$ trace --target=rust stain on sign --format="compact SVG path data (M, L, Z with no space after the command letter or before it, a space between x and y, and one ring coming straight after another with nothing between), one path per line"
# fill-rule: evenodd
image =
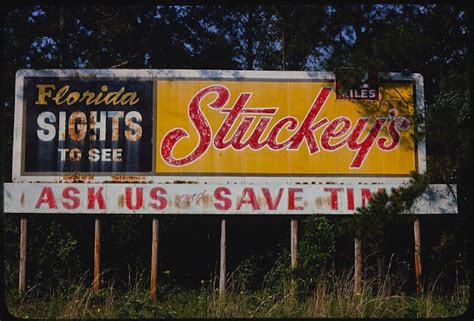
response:
M326 203L325 205L327 208L332 207L332 200L331 196L327 196L326 198L325 196L325 203Z
M190 207L191 206L191 202L189 198L185 197L182 196L184 195L176 194L175 193L174 200L174 201L176 208L185 209Z
M189 181L179 180L175 180L170 183L172 184L198 184L198 182L196 181Z
M319 196L315 198L315 204L317 209L326 208L330 208L332 203L331 197L329 196Z
M22 208L24 205L25 197L24 193L22 193L20 199L20 204Z
M319 209L323 207L322 197L317 197L315 198L315 202L316 208L318 208Z
M180 208L180 198L178 194L175 194L174 197L174 204L176 208Z
M116 183L126 183L124 182L131 183L143 183L147 182L147 178L144 176L139 176L121 175L113 175L111 178L111 182Z
M124 206L124 196L122 193L120 196L119 194L118 200L118 204L119 208L123 208Z
M128 129L129 127L129 129L125 131L125 136L129 141L133 142L137 142L141 140L142 134L142 128L141 126L137 126L132 120L132 118L127 118L126 116L125 120L125 124ZM134 130L134 134L130 133Z
M63 182L70 183L85 183L90 182L94 179L94 175L66 175L61 178L63 178Z
M183 195L177 194L175 194L174 199L175 206L178 208L183 209L189 208L191 204L190 199L186 197L183 197Z
M200 200L202 203L203 208L207 209L208 208L209 208L212 203L212 197L208 194L203 194L201 199Z
M257 198L257 202L260 208L262 208L262 204L263 206L264 207L268 207L265 205L267 205L265 200L262 196L258 196Z

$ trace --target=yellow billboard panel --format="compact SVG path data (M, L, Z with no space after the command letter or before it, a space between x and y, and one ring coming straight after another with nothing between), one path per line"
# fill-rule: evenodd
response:
M189 80L157 80L156 119L156 130L157 144L155 162L157 174L164 173L279 175L406 175L416 169L416 147L413 139L414 87L412 82L380 83L378 100L362 100L336 99L334 82L316 81Z

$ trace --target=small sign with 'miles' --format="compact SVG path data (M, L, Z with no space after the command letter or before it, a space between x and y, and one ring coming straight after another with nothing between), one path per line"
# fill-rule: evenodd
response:
M341 100L379 100L379 81L377 73L368 73L356 68L338 68L336 71L336 99Z

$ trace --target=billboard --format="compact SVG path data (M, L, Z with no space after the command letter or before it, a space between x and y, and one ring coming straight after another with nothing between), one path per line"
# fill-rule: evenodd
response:
M414 121L415 113L423 114L423 82L420 74L380 73L375 81L371 78L370 87L357 87L341 93L333 72L239 71L207 70L19 70L16 79L16 90L12 184L6 184L6 210L38 212L113 212L134 211L142 213L245 213L266 214L292 212L302 214L335 213L353 213L355 207L363 205L372 192L397 186L407 181L412 171L423 173L426 169L425 143L414 139L418 125Z

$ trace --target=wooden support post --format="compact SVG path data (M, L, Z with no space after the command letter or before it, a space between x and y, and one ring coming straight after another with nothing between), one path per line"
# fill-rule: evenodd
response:
M25 292L26 286L26 270L27 248L27 218L20 218L20 245L19 252L20 250L19 257L20 257L19 264L19 293L22 294Z
M219 295L222 299L225 295L226 277L226 220L224 217L221 222L221 227L220 248L220 264L219 285Z
M295 269L297 265L298 249L298 239L297 235L298 227L298 221L295 219L291 219L291 224L290 228L291 228L290 240L291 260L291 269Z
M94 246L94 271L93 288L93 292L96 293L99 291L100 287L100 219L96 217L95 221Z
M291 264L291 269L293 270L297 267L298 247L298 239L297 235L298 227L298 221L295 219L291 219L290 224L290 242ZM296 285L296 283L292 275L291 282L290 293L290 297L293 301L295 299Z
M361 292L361 286L362 264L361 244L361 240L360 240L356 238L354 240L354 294L360 294Z
M153 219L152 226L152 245L151 262L150 293L150 299L155 301L156 297L157 274L158 252L159 229L159 220L157 219Z
M423 291L422 282L422 274L421 251L421 246L420 225L419 218L416 218L414 222L414 237L415 249L414 253L415 265L415 272L416 288L416 292L419 293Z

